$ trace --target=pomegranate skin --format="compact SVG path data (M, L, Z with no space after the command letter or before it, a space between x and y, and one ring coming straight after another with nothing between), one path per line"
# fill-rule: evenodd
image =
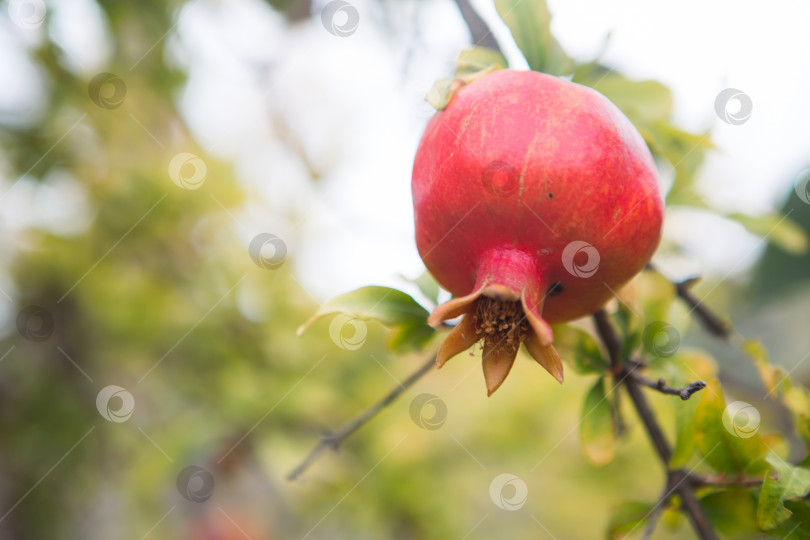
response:
M427 125L416 154L412 180L417 248L426 266L439 283L457 298L435 309L429 321L433 325L468 312L480 295L520 302L542 347L550 346L553 338L549 324L561 323L594 313L648 263L660 241L663 207L655 165L646 143L631 122L608 99L593 89L534 71L500 70L460 88L444 111L437 112Z

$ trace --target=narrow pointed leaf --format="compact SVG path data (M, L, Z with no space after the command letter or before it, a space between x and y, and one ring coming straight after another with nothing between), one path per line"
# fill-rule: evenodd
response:
M530 68L534 70L558 75L572 73L574 65L572 61L565 53L553 37L550 29L551 15L546 4L545 0L495 0L495 6L501 18L509 28L516 43L525 57Z
M765 238L775 245L790 253L798 255L804 254L808 248L808 238L802 227L789 217L776 214L767 214L763 216L751 216L739 213L732 213L725 216L743 225L749 232Z
M376 320L389 328L399 330L391 336L391 346L398 348L412 348L420 346L431 337L433 330L427 324L428 312L409 295L397 289L379 286L367 286L338 296L322 305L311 318L298 328L298 335L302 334L309 326L319 319L331 314L342 313L364 320Z

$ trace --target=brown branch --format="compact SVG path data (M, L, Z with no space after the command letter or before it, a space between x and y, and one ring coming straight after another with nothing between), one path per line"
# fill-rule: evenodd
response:
M631 400L642 421L654 447L661 460L665 465L669 463L672 453L671 449L660 427L648 402L636 380L631 376L624 378L624 383Z
M599 335L608 353L612 373L617 374L621 362L621 345L618 337L612 326L607 314L604 309L601 309L594 314L594 321Z
M471 33L473 44L476 46L486 47L502 52L491 30L486 23L475 10L468 0L456 0L456 3Z
M693 382L682 388L670 387L664 379L660 379L654 380L638 373L637 369L632 369L629 373L632 378L638 383L642 385L656 390L661 393L669 395L677 395L684 401L689 399L695 393L706 387L707 383L701 380Z
M436 365L436 358L434 354L402 383L391 391L383 398L367 409L362 413L333 432L322 437L319 443L304 459L300 464L287 475L288 481L296 480L316 461L328 450L336 450L344 440L368 422L426 374Z
M694 485L700 487L706 486L713 487L755 487L760 486L763 482L764 478L745 478L743 477L735 478L715 477L691 473L689 474L690 482Z
M612 366L622 366L614 376L624 385L633 404L662 463L667 469L667 489L664 496L659 500L658 505L663 505L673 491L680 495L683 510L689 518L694 530L701 540L719 540L702 510L694 493L694 487L687 472L681 469L669 470L669 464L672 454L671 448L641 388L641 384L632 373L641 366L637 363L626 362L620 357L621 349L618 334L603 309L594 315L598 334L609 354Z
M707 331L717 337L728 341L732 335L733 329L730 323L724 320L708 308L692 293L691 288L697 281L697 278L688 279L683 281L677 282L671 280L651 264L648 264L648 268L656 272L664 277L671 282L675 289L677 296L683 300L691 309L690 313L694 313L696 317Z
M693 487L689 481L688 476L685 476L683 481L680 485L677 490L681 497L681 506L689 517L695 531L702 540L720 540L703 512L695 495ZM674 472L686 475L685 471L679 470Z

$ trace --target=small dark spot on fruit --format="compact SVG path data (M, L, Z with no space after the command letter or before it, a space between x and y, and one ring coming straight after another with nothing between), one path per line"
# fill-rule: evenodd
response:
M547 291L546 296L549 297L555 296L559 294L563 291L563 287L561 283L559 282L555 282L549 287Z
M553 193L548 193L548 198L551 199L554 197Z

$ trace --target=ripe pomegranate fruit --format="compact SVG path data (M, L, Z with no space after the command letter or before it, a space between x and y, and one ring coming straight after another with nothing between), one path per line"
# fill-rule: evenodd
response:
M438 365L483 340L483 368L489 396L500 386L511 368L520 344L558 381L563 382L563 365L552 345L553 335L550 324L561 323L594 313L650 260L660 240L663 208L654 162L646 144L631 122L604 96L592 89L538 72L500 70L460 87L445 110L437 112L428 123L417 152L412 176L417 248L430 273L455 297L435 309L428 320L431 326L464 315L439 348Z

